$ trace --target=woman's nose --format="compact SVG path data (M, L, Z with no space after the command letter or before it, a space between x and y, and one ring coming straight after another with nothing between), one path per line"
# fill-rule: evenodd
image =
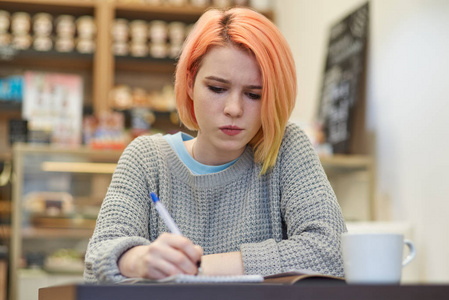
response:
M243 112L242 98L236 93L232 93L228 98L225 103L224 112L227 116L234 117L238 117L242 116Z

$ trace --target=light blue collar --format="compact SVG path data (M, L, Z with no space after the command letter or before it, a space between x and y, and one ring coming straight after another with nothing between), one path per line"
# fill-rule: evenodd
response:
M191 157L186 148L183 142L189 140L193 139L193 137L183 132L179 132L173 135L167 134L163 136L165 140L169 143L172 148L176 153L184 164L191 170L191 172L197 175L202 175L219 172L227 168L236 162L238 158L232 161L222 165L216 166L212 166L203 164L197 161Z

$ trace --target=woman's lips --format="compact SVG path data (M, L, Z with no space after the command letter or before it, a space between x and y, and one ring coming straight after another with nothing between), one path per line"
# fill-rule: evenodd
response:
M224 127L220 127L220 130L227 135L232 136L234 136L240 133L243 129L240 128L236 126L222 126Z

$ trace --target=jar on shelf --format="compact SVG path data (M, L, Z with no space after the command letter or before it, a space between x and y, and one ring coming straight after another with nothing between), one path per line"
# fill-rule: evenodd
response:
M168 33L168 29L167 22L160 20L154 20L156 21L151 21L149 24L149 38L152 43L164 43L167 41Z
M148 48L146 43L142 42L132 42L130 45L130 52L132 56L139 57L144 57L148 55Z
M155 58L166 58L168 55L168 48L166 43L150 43L149 47L149 51L150 55L151 56Z
M75 17L70 15L60 15L55 19L57 37L55 43L55 49L59 52L72 52L75 48L75 36L74 38L76 28L75 23Z
M64 37L58 37L55 43L55 49L59 52L71 52L74 50L75 46L75 42L73 37L66 37L62 36Z
M0 10L0 36L1 34L5 34L8 32L10 24L10 14L9 12L4 10Z
M53 18L50 14L46 13L39 13L33 16L33 31L34 35L41 36L50 36L52 32L53 28Z
M112 46L112 51L114 55L121 56L125 56L129 54L129 44L126 42L114 42Z
M129 33L129 29L128 24L129 24L128 20L122 18L114 19L111 30L112 37L114 42L126 42L128 41Z
M58 36L62 36L66 37L75 35L76 26L75 25L75 17L70 15L61 15L56 18L55 22L56 26L56 32Z
M83 39L89 39L93 40L95 38L96 32L96 25L94 20L92 16L82 16L77 19L76 20L76 26L78 38Z
M30 26L31 19L30 15L28 13L22 12L17 12L11 15L11 31L13 35L24 35L29 33L31 25Z
M171 44L181 44L184 42L185 36L186 24L181 22L172 22L168 24L168 37Z
M77 36L75 48L76 48L77 52L83 53L87 53L89 54L94 52L96 46L95 42L96 30L96 25L94 20L92 16L86 15L80 17L76 19L76 24Z
M53 42L50 36L41 35L43 36L36 35L38 36L34 36L33 41L33 49L37 50L38 51L47 51L51 50L53 46Z
M78 38L76 42L76 50L81 53L85 53L87 54L94 53L95 51L96 45L94 40L87 38Z
M178 57L181 53L182 48L182 44L169 44L168 57L173 59Z
M141 20L135 20L129 23L129 29L131 37L131 40L134 44L134 42L141 43L146 43L148 38L148 35L147 24L145 21Z
M14 35L12 38L12 44L13 48L20 50L26 50L30 48L32 43L32 39L30 35L28 34L22 34L18 35Z

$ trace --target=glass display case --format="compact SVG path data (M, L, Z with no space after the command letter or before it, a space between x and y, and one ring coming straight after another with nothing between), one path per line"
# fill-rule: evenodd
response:
M119 158L121 151L92 150L85 147L65 149L60 146L16 144L13 149L14 167L12 238L11 245L11 263L10 278L12 299L23 299L20 295L24 281L31 277L47 278L48 285L64 277L73 280L81 278L84 264L83 260L89 237L92 235L97 215Z

